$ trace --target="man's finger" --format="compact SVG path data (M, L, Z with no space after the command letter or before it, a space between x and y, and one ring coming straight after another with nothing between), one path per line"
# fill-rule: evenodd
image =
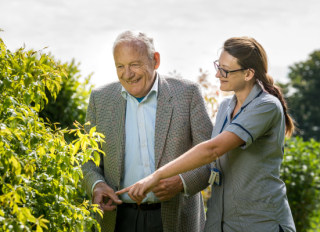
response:
M163 191L155 193L154 193L157 198L161 201L165 201L170 200L173 196L174 198L174 194Z
M154 191L152 192L156 195L155 196L159 198L169 194L167 191L157 191L159 192Z
M166 188L162 185L159 185L155 186L152 190L152 192L158 192L163 190Z
M110 198L112 200L117 204L121 204L122 202L118 197L116 193L112 192L112 193L107 194L109 195L104 195Z
M170 197L162 197L158 198L161 202L167 201L171 199Z
M103 211L111 211L115 210L117 206L115 205L111 205L103 204L101 207Z
M113 205L114 201L111 199L107 199L109 200L105 203L102 202L100 205L101 209L104 211L111 211L115 209L116 209L117 206L114 204Z
M100 204L101 203L103 198L101 194L96 194L93 198L93 203L96 204Z

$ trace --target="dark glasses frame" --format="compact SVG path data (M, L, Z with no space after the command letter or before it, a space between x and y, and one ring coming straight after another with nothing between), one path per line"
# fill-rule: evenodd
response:
M218 61L219 60L217 60L213 62L214 64L214 66L217 72L219 71L222 76L222 77L227 78L229 73L231 73L241 71L247 70L249 68L243 68L234 70L230 70L230 71L224 69L219 66Z

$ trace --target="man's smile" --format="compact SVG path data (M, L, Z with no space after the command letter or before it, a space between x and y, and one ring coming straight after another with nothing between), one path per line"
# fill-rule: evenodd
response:
M132 81L126 81L127 84L133 84L137 83L142 79L140 78L137 79Z

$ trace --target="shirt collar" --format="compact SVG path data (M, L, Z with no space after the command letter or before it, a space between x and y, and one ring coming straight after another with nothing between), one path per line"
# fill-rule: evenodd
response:
M247 105L254 99L255 99L260 92L263 91L261 87L257 82L253 87L249 94L246 98L245 101L241 107L241 108L246 106ZM231 108L235 108L234 107L236 103L236 95L234 95L231 100L229 106L231 106Z
M159 76L157 72L156 74L156 78L152 87L148 93L143 100L143 101L148 98L150 94L154 92L156 97L157 97L158 93L158 88ZM130 95L130 93L128 93L126 89L122 86L121 90L121 94L123 98L127 100L128 95L132 96L133 97L135 96Z

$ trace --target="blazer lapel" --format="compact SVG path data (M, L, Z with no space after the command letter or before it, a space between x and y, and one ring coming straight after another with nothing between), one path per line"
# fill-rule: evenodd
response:
M156 118L155 133L155 168L157 169L159 166L160 161L163 154L164 145L165 145L168 132L171 120L171 119L173 108L172 101L171 103L172 98L172 94L170 90L169 86L166 80L160 77L160 74L159 77L158 97L157 106Z
M121 86L119 83L119 87L116 91L115 96L115 103L113 106L113 120L112 118L113 131L112 135L117 137L115 139L117 150L116 155L118 160L117 161L118 166L113 168L118 171L117 172L119 179L118 178L119 185L117 186L120 186L121 173L123 173L124 163L125 138L125 120L126 104L126 100L122 97L121 92Z

